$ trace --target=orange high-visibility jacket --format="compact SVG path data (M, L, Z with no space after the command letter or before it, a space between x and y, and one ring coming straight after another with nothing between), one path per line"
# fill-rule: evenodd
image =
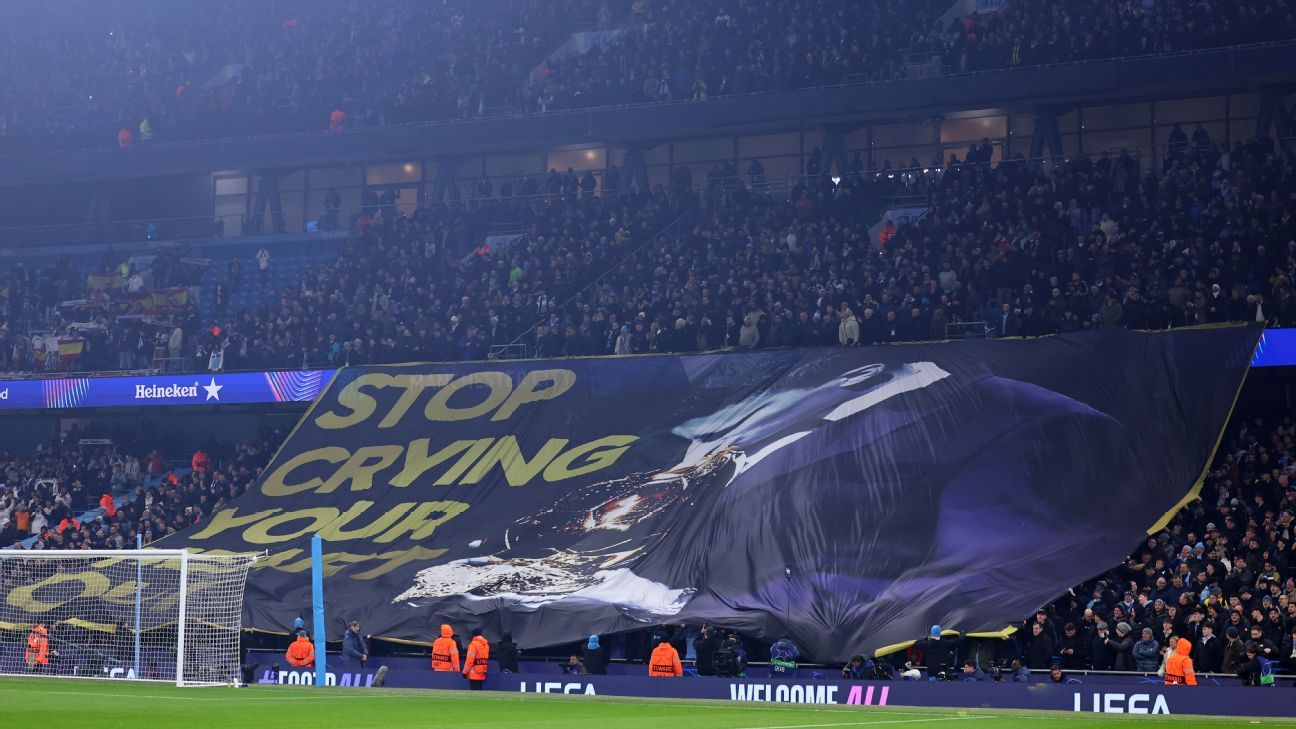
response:
M313 667L315 656L315 650L312 642L304 635L299 634L297 638L286 651L286 658L289 664L296 667Z
M487 674L489 655L489 644L483 636L478 635L473 637L467 649L464 664L463 672L469 680L484 680Z
M649 664L649 676L658 677L676 677L682 675L682 666L677 650L664 640L652 652Z
M432 670L437 671L460 671L460 658L458 649L452 637L453 633L449 625L443 624L440 629L441 637L435 640L432 646Z
M36 624L27 637L27 648L24 654L24 661L29 664L35 664L48 665L49 646L47 629L41 624Z
M1165 685L1182 685L1197 686L1193 662L1189 656L1192 646L1191 640L1180 638L1174 652L1167 660L1165 671Z

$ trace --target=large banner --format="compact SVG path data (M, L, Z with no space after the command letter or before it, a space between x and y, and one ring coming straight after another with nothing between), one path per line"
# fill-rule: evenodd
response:
M164 545L270 554L250 580L245 618L249 627L285 631L298 614L309 614L309 538L318 532L326 542L326 596L331 635L352 617L383 637L429 642L445 622L463 635L478 626L493 638L508 629L525 648L662 623L704 621L772 639L786 633L810 655L826 661L925 635L933 623L964 631L1001 630L1077 583L1112 567L1191 495L1228 417L1259 337L1258 329L1238 327L1148 334L1119 330L1027 340L618 358L366 367L340 371L270 464L254 492Z

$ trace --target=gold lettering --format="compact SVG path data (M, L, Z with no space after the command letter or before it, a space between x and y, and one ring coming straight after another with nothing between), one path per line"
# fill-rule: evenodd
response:
M245 516L236 516L239 508L235 507L216 512L211 521L203 530L192 536L190 540L201 540L211 538L224 531L249 525L281 511L281 509L273 509L254 512Z
M572 387L576 379L574 371L563 369L533 371L527 374L500 408L492 417L491 421L500 421L511 417L519 406L524 404L557 398ZM550 385L542 389L537 387L544 382Z
M76 600L86 598L96 598L106 593L111 585L107 576L98 572L80 572L78 573L56 573L38 583L18 586L9 591L6 601L9 605L29 613L44 613ZM58 599L55 603L37 598L37 592L44 588L71 582L80 582L80 590L74 594L66 588L54 592Z
M390 530L372 540L379 543L390 543L408 533L411 540L421 540L431 536L437 527L454 518L468 509L470 504L454 501L435 501L421 503Z
M627 451L630 444L639 439L637 436L623 435L612 435L589 442L562 453L548 465L544 472L544 479L550 483L587 474L611 466ZM579 459L587 456L587 460L583 465L573 468L573 464Z
M506 374L499 372L477 372L453 380L447 385L436 392L425 407L425 415L428 420L450 422L474 419L487 413L499 406L509 395L512 388L511 380ZM475 405L461 408L449 406L449 401L456 393L475 385L485 385L489 390L485 398Z
M356 517L367 511L375 502L362 500L356 502L334 522L319 531L321 538L330 542L364 539L374 536L386 530L413 507L415 503L402 503L393 507L365 527L349 531L344 528Z
M316 461L323 461L333 464L339 463L351 457L350 452L346 449L335 445L299 453L281 465L264 478L261 488L263 495L276 497L289 496L314 489L324 483L323 479L316 477L301 483L289 484L285 480L290 473L302 465Z
M464 485L479 483L497 462L503 469L509 485L515 487L525 485L562 451L563 447L570 441L566 439L551 438L529 462L522 456L516 437L510 435L499 439L492 447L472 468L464 477L460 483Z
M325 494L332 493L345 482L351 481L350 491L358 491L371 489L375 473L388 467L399 458L403 450L398 444L389 446L365 446L360 448L349 458L345 464L330 476L317 493Z
M393 380L391 376L380 373L373 373L360 376L346 385L337 397L337 404L351 412L344 414L328 411L315 418L315 425L325 429L341 429L364 421L375 411L377 403L373 397L363 392L363 388L370 386L376 389L384 388Z
M384 575L406 564L430 561L439 557L446 553L446 549L429 549L417 546L408 549L394 551L373 555L369 558L386 561L386 564L363 572L352 575L354 579L370 580Z
M404 467L400 473L391 480L391 486L402 488L411 485L419 476L475 444L479 447L484 443L489 443L491 439L484 439L484 441L464 440L456 441L429 456L428 451L430 439L422 438L411 442L406 450Z
M378 425L379 428L389 428L396 425L426 388L431 387L441 387L447 384L453 377L448 374L437 374L435 375L399 375L392 378L392 386L404 388L404 392L393 407Z
M493 441L493 438L484 438L473 442L456 463L436 480L434 485L441 486L451 485L471 466L474 461L482 455Z
M243 534L244 541L251 544L272 544L290 541L321 530L340 516L339 510L332 507L316 507L282 513L260 521L246 529ZM298 521L307 522L304 526L284 534L270 534L271 529Z

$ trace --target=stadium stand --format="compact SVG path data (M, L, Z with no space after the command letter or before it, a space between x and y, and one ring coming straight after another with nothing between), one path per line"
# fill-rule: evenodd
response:
M1296 38L1296 17L1289 3L1114 3L1098 8L1057 0L1010 2L996 14L959 14L942 0L897 0L860 6L839 0L801 0L797 2L642 0L480 3L393 3L377 13L343 0L314 3L186 3L167 13L145 6L82 9L51 3L19 3L0 40L9 49L9 72L0 81L1 143L23 151L151 143L311 130L341 131L390 124L663 100L694 100L761 91L1212 48Z
M302 215L305 230L285 233L281 212L245 224L240 236L172 234L153 225L134 226L105 241L0 250L0 374L288 370L407 362L672 353L1030 336L1119 327L1151 331L1231 321L1296 328L1296 159L1291 140L1175 126L1165 142L1152 131L1153 156L1122 148L1032 160L987 139L922 160L899 149L879 166L856 154L844 170L815 146L794 174L768 178L758 160L710 164L705 178L673 162L665 182L624 179L609 156L600 173L559 166L542 175L482 175L468 182L469 198L398 200L368 186L353 211L333 201ZM1296 39L1296 10L1291 1L1217 3L1014 0L992 14L934 0L852 3L835 0L509 0L499 3L395 2L376 9L347 0L207 3L185 0L176 8L19 2L0 33L8 68L0 77L0 150L4 153L153 144L295 132L344 132L410 123L672 101L712 102L718 97L1197 50ZM1009 650L1029 668L1155 672L1178 637L1200 646L1198 672L1233 672L1248 640L1289 672L1296 667L1296 421L1239 409L1195 499L1109 571L1025 620ZM34 452L0 455L0 545L28 549L113 549L151 542L203 521L252 486L284 436L277 431L201 458L192 442L177 462L144 439L112 452L63 439ZM1120 639L1114 648L1098 637L1101 623Z
M1231 320L1296 326L1293 161L1266 139L1222 148L1201 138L1167 156L1163 170L1144 170L1130 154L1083 156L1043 165L1018 159L990 164L981 144L937 167L856 171L835 182L823 173L804 176L787 190L765 191L760 182L717 166L702 186L682 178L671 189L602 191L555 172L545 194L416 208L411 216L381 204L362 210L347 240L296 239L267 245L224 243L202 248L141 249L136 255L108 249L94 270L77 270L66 256L19 260L7 274L7 344L2 355L9 371L140 369L265 369L484 358L494 346L535 357L915 341L971 335L1016 336L1120 326L1147 330ZM918 219L885 220L875 236L869 225L898 190L923 196ZM520 232L475 245L490 224L513 220ZM257 257L268 256L264 277Z

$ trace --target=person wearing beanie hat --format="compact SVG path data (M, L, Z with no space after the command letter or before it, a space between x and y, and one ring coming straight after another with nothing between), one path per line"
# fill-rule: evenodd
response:
M1144 627L1141 632L1141 638L1134 646L1132 652L1135 663L1135 669L1141 672L1149 673L1157 671L1161 661L1160 646L1154 638L1153 629Z
M1132 652L1135 640L1131 634L1132 628L1129 623L1121 621L1117 625L1115 636L1110 636L1109 645L1114 651L1113 669L1119 671L1133 671L1135 667Z
M1237 626L1231 625L1225 629L1225 642L1220 669L1222 673L1236 674L1238 668L1247 661L1245 650L1246 642L1242 637L1240 630Z
M1094 670L1110 671L1115 669L1116 648L1112 643L1108 624L1104 621L1099 621L1097 625L1096 631L1092 639L1090 653Z

